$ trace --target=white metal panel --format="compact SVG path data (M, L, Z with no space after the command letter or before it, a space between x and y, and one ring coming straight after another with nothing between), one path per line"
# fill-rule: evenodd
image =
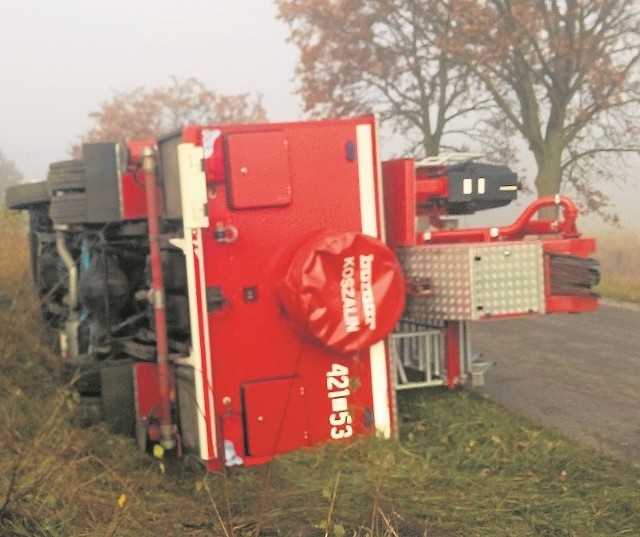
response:
M207 196L206 179L201 166L204 150L191 144L181 144L178 148L179 169L184 238L179 243L185 255L188 290L191 338L191 355L188 360L194 369L196 402L198 410L198 434L200 446L200 457L204 460L218 458L216 432L212 423L214 414L214 403L210 380L212 376L208 324L198 312L206 312L206 308L204 259L202 253L202 235L201 228L209 227L209 220L206 211ZM204 412L208 406L210 417Z
M370 124L356 125L357 154L361 218L361 233L380 239L379 215L381 215L379 204L381 196L376 196L377 192L381 194L381 179L376 180L376 173L379 162L373 146L373 130ZM392 432L392 411L389 400L390 386L387 345L385 341L380 341L369 348L371 371L374 420L377 431L386 437L390 437Z
M374 153L372 139L372 126L368 124L356 125L357 153L361 214L362 232L363 234L378 238L378 222L376 196L375 165Z
M183 225L184 229L205 228L209 227L209 220L206 212L207 198L206 178L202 168L202 162L204 155L202 148L189 143L183 143L178 146L178 156Z

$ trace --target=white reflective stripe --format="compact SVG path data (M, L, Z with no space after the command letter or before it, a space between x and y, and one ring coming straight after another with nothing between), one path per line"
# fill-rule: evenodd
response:
M200 344L200 330L198 322L198 313L195 276L195 264L194 259L195 251L202 251L201 231L196 229L196 238L191 240L191 230L185 228L184 232L189 235L189 239L176 239L169 241L175 246L180 248L185 256L190 322L190 331L193 343L190 349L189 358L180 360L181 364L192 367L194 371L194 386L200 457L205 460L212 458L208 448L205 411L205 384L202 372L202 356Z
M376 201L376 192L382 193L382 180L378 157L374 154L372 126L368 124L356 125L360 203L361 211L361 233L380 239L380 233L378 229L378 217L382 218L382 200ZM377 431L386 437L391 437L391 412L388 395L389 389L387 346L383 339L369 348L370 360L374 423ZM376 183L376 170L378 174L378 183Z
M370 347L371 376L373 399L373 403L374 419L376 430L387 438L391 437L391 410L389 405L388 390L387 348L384 339Z
M361 218L361 230L363 234L378 238L379 237L376 199L376 190L374 160L371 125L367 124L356 125L357 154Z
M485 178L479 178L478 181L478 194L485 194L486 189L486 185Z
M472 194L473 190L473 183L471 178L467 178L463 179L463 194L467 195Z
M382 169L382 163L379 152L380 145L378 135L378 120L376 115L374 133L375 150L373 157L375 158L377 179L377 183L378 203L377 210L379 226L379 234L378 238L384 242L386 242L386 227L384 205L384 193Z
M197 288L198 283L201 289L200 304L201 311L206 312L206 306L203 251L201 227L208 227L209 221L203 210L207 202L206 181L200 165L203 153L203 149L190 144L179 144L178 149L178 157L183 218L183 230L184 238L181 245L185 256L190 322L191 339L192 343L188 362L194 367L194 384L199 446L199 453L202 460L217 458L217 447L214 423L214 412L212 388L205 380L203 365L203 351L207 367L207 377L211 379L211 365L208 326L206 319L199 319ZM209 450L207 427L207 418L211 423L211 441L213 452ZM207 416L205 402L208 397L211 416ZM199 270L200 280L196 283L196 262ZM200 346L204 341L204 349ZM202 333L200 327L200 321L202 325Z
M205 428L207 418L210 431L210 438L213 448L213 458L218 458L216 431L216 418L213 394L213 379L209 327L206 315L207 311L206 297L204 257L202 247L201 230L197 230L197 234L199 246L199 254L197 257L200 268L199 272L200 276L200 288L202 291L200 295L201 303L201 311L203 312L202 327L202 340L204 343L204 359L207 369L208 386L205 382L204 376L201 374L201 384L205 397L208 397L209 403L210 416L203 416L205 419ZM208 446L206 440L207 437L205 433L201 438L201 452L204 450L211 455L208 450Z
M198 427L198 433L200 457L204 460L209 460L211 457L209 450L207 439L207 426L205 412L205 391L206 393L205 380L202 368L201 338L198 320L198 310L195 279L195 258L200 266L200 260L202 256L198 253L202 251L201 230L197 230L195 239L188 242L190 246L190 251L187 258L190 262L187 263L187 275L189 294L189 308L191 323L191 342L192 340L191 352L194 358L194 374L195 392L197 405ZM197 257L194 249L198 252Z

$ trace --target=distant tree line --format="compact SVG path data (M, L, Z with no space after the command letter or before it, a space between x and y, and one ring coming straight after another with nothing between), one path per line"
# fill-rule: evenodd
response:
M132 90L116 92L112 98L102 103L98 109L88 114L95 124L78 141L72 148L72 154L76 156L80 155L82 143L95 141L129 139L149 139L170 132L188 124L234 123L263 122L267 120L267 115L259 96L255 97L248 94L224 95L207 88L204 83L193 77L183 80L172 77L169 85L152 88L141 86Z

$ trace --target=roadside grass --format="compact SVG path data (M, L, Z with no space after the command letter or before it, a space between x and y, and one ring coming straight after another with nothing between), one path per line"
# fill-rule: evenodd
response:
M157 459L140 453L133 439L111 434L100 418L99 404L80 400L68 381L63 380L39 318L31 287L24 223L19 217L1 217L0 222L0 297L0 486L0 535L23 537L104 536L264 536L381 536L390 537L515 536L587 536L640 535L640 469L585 448L468 391L424 390L399 393L400 439L363 438L346 444L329 444L291 453L263 466L209 474L191 457Z
M601 282L596 290L605 297L617 300L640 303L640 232L627 229L609 229L596 232L597 246L596 258L600 261L602 277Z

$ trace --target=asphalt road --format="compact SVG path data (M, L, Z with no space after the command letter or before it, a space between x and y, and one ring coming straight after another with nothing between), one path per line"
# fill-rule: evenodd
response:
M555 429L565 435L573 437L594 448L606 452L640 466L640 307L602 303L598 312L575 315L551 315L524 319L471 323L472 349L483 354L483 359L494 364L485 375L485 386L477 390L509 408Z

